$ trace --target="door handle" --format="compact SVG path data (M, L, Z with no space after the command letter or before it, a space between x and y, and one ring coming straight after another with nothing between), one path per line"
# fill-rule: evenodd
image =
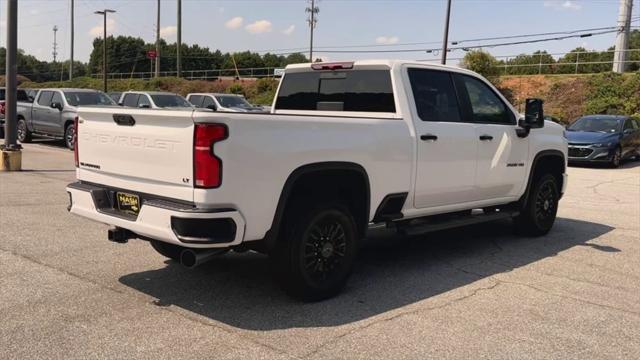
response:
M491 141L493 140L493 136L489 135L482 135L478 138L482 141Z
M438 136L431 134L420 135L420 139L424 141L436 141L438 140Z

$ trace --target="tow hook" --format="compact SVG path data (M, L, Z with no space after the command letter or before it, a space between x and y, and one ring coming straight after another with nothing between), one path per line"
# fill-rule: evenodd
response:
M123 244L127 243L129 239L132 239L137 237L137 235L129 230L117 227L116 228L110 229L108 231L108 240L117 243Z

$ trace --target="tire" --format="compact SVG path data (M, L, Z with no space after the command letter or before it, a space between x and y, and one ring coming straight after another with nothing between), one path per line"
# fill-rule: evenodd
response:
M330 203L316 206L306 211L292 212L301 214L284 223L290 225L285 239L280 241L272 257L277 273L278 280L289 295L304 301L319 301L335 296L343 289L352 271L358 248L358 231L353 217L348 209L340 203Z
M151 246L161 255L177 262L180 262L180 256L184 248L180 246L167 243L160 241L154 240L150 240Z
M521 234L532 236L539 236L546 235L551 229L556 219L560 195L556 178L550 174L546 174L537 178L533 184L525 205L521 210L520 215L514 219L516 231Z
M28 143L32 141L32 134L29 130L26 122L24 119L20 118L18 121L17 126L17 140L22 143Z
M621 164L622 156L622 152L620 147L617 147L613 156L609 163L609 167L614 168L619 168Z
M75 144L75 128L72 123L69 123L65 128L64 137L65 145L68 149L73 150L74 150Z

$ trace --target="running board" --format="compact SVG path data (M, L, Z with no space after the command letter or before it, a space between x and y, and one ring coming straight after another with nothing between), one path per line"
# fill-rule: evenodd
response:
M419 235L427 233L449 229L505 219L510 219L519 215L519 212L515 211L496 211L486 214L474 214L463 216L454 216L450 218L439 219L436 217L430 217L426 218L417 224L412 224L408 223L404 224L398 224L398 231L404 235L411 236ZM413 221L419 221L423 219L416 219Z

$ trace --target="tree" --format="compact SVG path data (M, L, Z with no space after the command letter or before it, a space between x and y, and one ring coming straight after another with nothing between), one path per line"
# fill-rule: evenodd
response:
M544 74L549 74L554 73L554 69L555 59L545 51L537 51L531 55L522 54L504 62L507 66L505 72L510 75L521 75Z
M490 54L482 50L470 50L464 57L461 62L461 66L465 68L476 72L482 75L489 80L493 82L497 82L500 71L499 62Z

